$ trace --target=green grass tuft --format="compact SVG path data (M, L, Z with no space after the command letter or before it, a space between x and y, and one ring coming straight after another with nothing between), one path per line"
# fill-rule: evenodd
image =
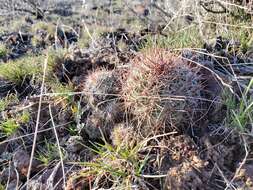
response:
M0 58L4 57L8 54L8 50L4 44L0 43Z
M0 99L0 112L5 110L11 103L17 103L19 102L18 98L16 94L11 94L2 99Z
M37 152L37 154L36 159L40 161L41 161L44 166L49 166L53 161L58 160L60 159L59 154L58 148L56 144L49 142L46 141L45 144L45 149L41 150L43 151ZM64 151L61 152L64 153Z
M7 120L1 123L0 125L0 129L1 133L3 133L4 136L9 136L15 133L16 131L19 127L19 126L14 119L7 119Z
M252 125L253 121L253 100L251 96L249 94L250 89L252 89L253 83L253 77L244 91L242 97L238 101L235 96L230 92L225 91L223 96L224 102L227 107L227 115L225 121L226 126L238 129L241 132L246 132L250 130L251 130L250 125Z
M145 165L147 161L148 155L144 158L140 159L138 151L139 152L143 145L142 143L135 146L113 146L106 142L104 145L100 144L94 144L95 149L94 147L93 151L100 156L92 162L85 162L80 164L91 169L84 171L79 174L83 177L87 177L94 176L100 178L107 176L108 181L112 180L114 182L113 186L120 189L124 187L124 188L128 189L132 186L134 181L140 180L141 174Z
M150 35L146 38L146 42L142 45L141 49L147 49L156 47L161 48L179 49L186 48L201 48L203 45L203 41L197 28L193 26L191 26L186 28L178 31L168 32L167 36L155 35Z
M23 111L21 115L19 116L18 121L23 124L25 124L29 122L31 117L29 112L27 111Z
M0 184L0 190L5 190L6 188L4 185Z
M7 62L6 64L1 64L0 67L0 76L16 84L21 84L26 78L37 77L42 73L42 67L44 56L32 57L34 56L29 56L16 60Z

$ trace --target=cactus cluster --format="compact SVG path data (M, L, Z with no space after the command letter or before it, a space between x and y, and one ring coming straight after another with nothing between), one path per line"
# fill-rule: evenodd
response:
M83 89L87 99L88 104L93 107L93 111L85 127L95 135L94 131L89 129L97 128L102 129L109 128L104 131L112 131L115 124L121 122L118 118L124 114L127 113L131 120L132 125L136 127L136 133L140 134L145 137L153 134L157 134L174 128L178 130L184 130L192 124L205 113L204 98L204 80L201 74L199 67L190 63L179 56L164 49L150 49L141 53L134 58L129 65L127 72L122 72L118 70L109 71L104 69L97 70L88 75L85 81Z

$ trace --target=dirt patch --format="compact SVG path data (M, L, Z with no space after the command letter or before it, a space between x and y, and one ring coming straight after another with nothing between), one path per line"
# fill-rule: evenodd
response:
M234 182L235 186L239 189L243 189L248 190L253 188L253 182L252 175L253 177L252 170L253 172L252 163L249 164L246 164L242 166L242 168L239 173L235 176Z
M200 161L202 160L198 160L196 156L194 161L196 162L184 162L178 166L171 168L168 173L166 180L164 189L169 190L175 189L176 190L182 189L189 190L191 189L196 190L203 189L207 189L207 184L205 184L202 178L205 178L204 173L200 171L201 169L199 168L203 167L203 162Z
M5 98L3 97L7 96L8 93L12 90L14 85L9 81L8 81L4 79L0 78L0 98Z

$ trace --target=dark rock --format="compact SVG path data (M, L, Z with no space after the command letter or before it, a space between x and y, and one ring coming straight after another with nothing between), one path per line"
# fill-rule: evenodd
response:
M13 89L14 85L14 84L9 81L6 80L0 77L0 98L2 98L6 96L9 92L10 91Z
M19 185L19 182L17 180L13 180L9 182L11 183L8 184L8 188L5 190L11 190L18 189Z
M63 180L62 181L63 174L60 163L58 163L54 168L50 169L48 169L45 171L38 177L34 179L32 179L30 183L25 187L22 189L31 190L44 190L51 189L58 190L62 190Z
M82 137L78 136L72 136L68 139L67 144L66 150L73 153L80 151L83 147L82 144L81 144L83 140Z
M2 170L0 174L0 183L2 184L6 184L9 178L9 181L14 181L12 180L16 181L17 177L17 172L16 174L15 167L12 165L9 166L11 167L7 167Z
M26 151L22 150L19 150L14 153L13 160L14 167L16 168L19 173L19 175L23 176L23 177L27 176L29 167L30 160L30 156ZM36 172L39 170L39 161L35 160L33 160L31 171L31 173Z

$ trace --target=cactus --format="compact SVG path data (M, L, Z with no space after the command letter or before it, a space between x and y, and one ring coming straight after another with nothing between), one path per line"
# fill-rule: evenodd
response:
M119 72L113 71L109 71L104 69L102 70L97 70L88 75L84 83L83 91L86 96L87 101L90 108L90 115L87 119L86 125L84 129L88 135L91 139L95 139L102 138L102 132L105 137L109 137L114 127L114 125L122 121L124 110L123 112L121 103L119 96L118 98L121 87L121 84L119 78Z
M87 78L84 85L84 93L86 94L88 101L91 105L97 106L100 103L111 100L117 98L119 92L121 87L118 76L114 71L101 70L97 70L90 74Z
M190 64L190 63L175 55L165 50L159 49L150 49L135 58L132 62L129 69L128 77L122 89L123 96L126 109L133 115L138 124L141 128L140 130L145 136L161 129L161 126L170 126L178 128L182 128L186 124L190 124L196 115L202 108L202 92L203 88L201 75L199 73L199 68Z

